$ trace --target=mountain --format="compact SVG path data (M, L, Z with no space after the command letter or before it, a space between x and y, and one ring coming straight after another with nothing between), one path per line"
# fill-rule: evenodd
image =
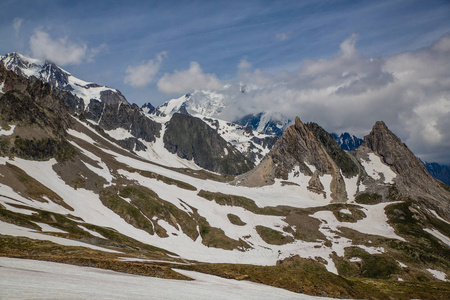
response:
M332 135L338 143L343 150L349 151L356 150L363 142L363 140L353 135L350 135L350 134L346 132L339 135L339 137L336 133L332 133Z
M433 179L406 145L382 122L377 122L356 152L344 151L330 134L316 123L302 123L298 117L275 143L257 166L247 172L252 167L232 144L222 138L222 128L243 128L248 139L254 133L251 128L212 119L208 123L181 108L170 114L150 114L135 105L123 103L110 104L92 99L85 111L77 113L69 105L77 96L35 78L19 75L0 65L0 212L0 256L68 263L141 275L182 280L190 279L189 270L241 281L246 280L315 296L358 299L401 299L412 298L445 299L449 295L450 239L449 191L443 184ZM134 146L122 145L130 138Z
M291 125L277 142L270 152L257 167L250 172L237 178L237 184L253 187L274 184L278 179L283 184L293 184L299 186L306 197L316 198L314 194L318 194L332 201L345 202L348 198L345 180L342 174L349 179L358 175L359 171L358 163L342 150L330 134L326 133L321 127L314 123L305 124L297 117L294 125Z
M278 113L270 112L263 112L265 113L251 114L247 115L235 121L235 123L244 126L249 127L258 132L270 135L281 136L291 121L282 115Z
M52 86L69 92L83 100L82 104L85 109L89 105L91 98L109 104L128 103L124 96L118 90L110 88L78 79L68 72L62 69L50 61L44 61L27 57L13 52L0 57L0 61L8 70L12 70L17 74L28 78L32 76L36 77L36 78L48 83Z
M437 163L431 162L432 163L427 162L423 162L423 163L430 175L439 180L445 184L450 186L450 166L448 165L442 165Z
M389 130L384 122L378 121L374 126L371 132L364 138L364 142L357 152L357 158L364 160L363 156L370 155L371 151L380 157L382 163L389 167L396 175L391 181L395 183L395 187L399 193L423 203L426 207L438 211L447 218L450 218L450 195L449 190L437 181L433 179L421 162L398 137ZM385 175L384 181L389 181ZM383 196L388 196L385 191Z
M266 153L267 154L278 138L278 136L269 130L260 129L234 122L224 120L220 117L222 112L232 100L225 97L233 98L232 96L210 91L194 91L193 93L187 94L179 98L168 101L164 103L157 108L152 108L151 104L147 103L142 106L142 110L151 118L160 122L167 122L170 117L177 113L181 112L200 119L217 132L222 138L233 146L253 164L258 164ZM269 117L265 117L265 121L271 122Z

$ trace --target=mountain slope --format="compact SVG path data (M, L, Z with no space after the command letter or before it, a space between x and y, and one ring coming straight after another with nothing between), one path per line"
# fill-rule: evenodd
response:
M189 160L193 160L199 166L208 170L222 174L231 175L241 174L249 170L253 167L253 163L247 160L241 153L237 151L221 137L216 131L211 128L201 120L192 116L179 113L174 113L167 126L164 136L164 145L171 153L175 153L182 158Z

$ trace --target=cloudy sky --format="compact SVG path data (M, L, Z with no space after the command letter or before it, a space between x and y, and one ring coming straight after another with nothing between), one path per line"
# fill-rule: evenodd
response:
M311 1L169 1L16 1L2 0L0 13L0 53L17 52L33 57L52 60L77 77L121 90L130 102L141 104L149 101L155 105L196 89L212 89L220 91L225 86L245 83L251 92L235 105L235 111L241 113L276 110L291 118L298 114L303 121L315 121L328 130L338 132L347 131L360 136L366 135L376 120L383 120L421 159L450 164L450 1L421 1Z

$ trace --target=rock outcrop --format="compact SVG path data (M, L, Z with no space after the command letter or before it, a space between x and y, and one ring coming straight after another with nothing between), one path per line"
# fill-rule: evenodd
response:
M164 146L170 152L176 154L180 157L185 159L192 160L199 166L213 172L230 175L235 175L244 173L251 169L254 165L232 146L225 141L217 132L200 119L192 116L179 113L174 113L165 130L164 139Z
M105 130L113 130L118 128L122 128L130 132L134 137L142 139L148 142L154 142L158 136L160 138L161 124L158 123L146 117L138 106L134 104L130 105L125 103L108 104L92 99L85 112L85 117L98 123L101 128Z
M357 155L361 155L368 150L376 154L381 157L383 163L391 167L397 175L395 179L395 186L400 194L424 203L429 208L439 211L450 220L450 192L444 188L441 183L432 178L424 166L420 161L398 137L390 131L384 122L378 120L373 127L372 131L365 137L362 145L357 151Z
M246 186L260 186L273 184L276 178L286 180L288 179L288 175L296 166L305 175L311 177L308 185L308 189L318 193L325 194L323 183L320 180L320 176L327 174L332 176L330 187L331 197L334 201L345 201L348 199L344 180L342 177L339 167L327 151L326 147L320 142L313 132L308 127L318 130L318 125L304 125L298 117L295 120L295 124L288 127L283 135L276 143L270 152L256 168L248 173L237 178L236 183ZM330 139L336 143L332 137ZM324 130L320 128L324 133Z

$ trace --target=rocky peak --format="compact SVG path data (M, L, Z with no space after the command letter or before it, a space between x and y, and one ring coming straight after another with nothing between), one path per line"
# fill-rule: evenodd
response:
M319 177L327 174L332 176L330 187L331 197L334 201L343 201L347 200L347 196L344 179L343 179L338 166L328 154L326 149L311 130L297 116L293 125L289 126L270 152L255 169L237 179L240 184L248 186L261 186L275 183L275 179L288 180L290 173L297 167L304 176L310 177L308 185L308 189L317 193L326 195L324 186Z
M402 195L424 202L430 208L441 211L445 215L450 218L450 193L442 187L442 185L432 178L422 163L398 137L388 129L385 123L381 121L377 121L369 134L364 139L363 145L358 150L359 153L370 151L380 156L382 161L393 169L397 175L395 181L397 188Z

